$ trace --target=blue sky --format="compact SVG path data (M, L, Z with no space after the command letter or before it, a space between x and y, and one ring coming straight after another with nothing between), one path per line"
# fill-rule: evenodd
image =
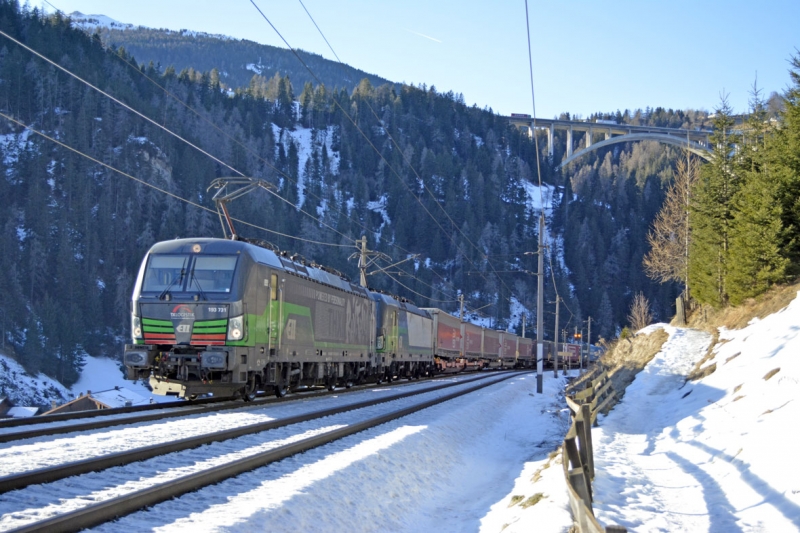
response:
M765 95L789 86L788 61L800 46L800 0L749 1L726 0L656 2L648 0L582 1L529 1L537 116L549 118L565 112L584 117L593 112L652 107L714 109L724 90L736 112L746 111L749 92L756 78ZM343 62L394 81L437 86L437 90L463 93L466 102L502 113L532 113L524 1L382 0L302 0ZM281 47L285 46L248 0L209 1L199 0L49 0L66 13L103 14L119 21L158 28L185 29L222 34ZM334 58L297 0L254 0L292 46ZM30 0L32 5L42 5L42 0Z

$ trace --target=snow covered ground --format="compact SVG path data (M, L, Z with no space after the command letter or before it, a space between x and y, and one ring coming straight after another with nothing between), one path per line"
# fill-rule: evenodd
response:
M371 430L260 469L96 529L100 531L224 531L233 530L314 531L528 531L535 530L567 531L570 523L561 465L547 459L563 438L567 418L562 409L564 378L545 380L545 394L535 394L536 376L526 374ZM209 461L214 448L240 455L250 448L272 447L283 440L293 440L349 422L354 414L323 419L303 427L214 444L155 464L154 460L62 481L46 488L33 487L5 494L0 503L0 530L18 526L32 518L78 507L117 492L116 485L132 488L150 485L154 479L180 475ZM62 447L65 460L74 460L75 446L67 446L68 437L31 439L8 463L12 471L23 456L49 463ZM115 429L77 438L83 447L131 446L130 440L148 439L157 422L120 430ZM288 416L290 411L307 410L324 399L211 417L229 418L235 426L244 418ZM209 427L209 416L165 423L164 428L182 426L192 432L191 426ZM358 396L390 393L385 387L341 396L333 401L355 401ZM539 492L543 498L535 506L524 505ZM7 444L4 456L15 448ZM425 382L408 386L428 386Z
M528 374L274 464L96 528L100 531L261 531L398 531L567 532L571 524L560 456L554 454L568 426L562 394L565 380L545 373L545 394L535 394L535 375ZM593 431L595 450L594 511L601 523L625 525L629 531L783 532L800 530L800 468L792 459L795 447L793 423L800 415L800 298L785 309L738 331L722 330L711 361L717 369L701 380L685 383L685 377L706 352L712 336L696 330L658 325L670 334L667 343L628 388L623 399ZM352 422L344 417L324 420L285 434L254 435L236 445L220 443L183 457L174 465L142 465L115 471L107 480L103 473L90 474L82 484L63 479L62 488L40 496L33 487L4 495L0 529L6 529L27 511L12 504L55 498L48 506L61 507L98 496L90 486L122 480L126 485L138 486L211 459L203 455L214 447L261 447ZM286 416L293 410L311 408L311 401L288 406L188 419L162 425L192 434L213 420L236 426L254 418ZM151 436L157 422L138 427L103 432L89 448L121 442L127 447ZM27 443L24 455L52 458L59 453L58 437ZM74 454L77 448L64 445L65 453ZM374 388L362 394L375 394L387 389ZM345 395L329 401L352 401Z
M176 397L155 395L140 381L135 382L126 380L121 369L120 362L109 358L86 356L80 379L70 388L74 397L91 391L92 395L97 397L99 393L112 390L118 387L135 393L133 404L150 403L151 399L155 402L169 402L180 401Z
M594 431L596 480L594 510L601 523L624 525L631 531L787 532L800 530L800 466L796 460L796 422L800 417L800 301L795 299L788 307L762 320L753 320L747 328L733 331L722 330L712 360L703 365L716 365L716 370L705 378L684 384L684 377L704 355L711 339L706 333L662 325L670 335L663 348L627 389L623 401L615 407Z
M540 464L561 440L564 428L556 413L560 407L553 401L564 383L563 378L547 380L547 394L535 395L535 376L528 374L322 447L169 502L97 529L101 531L137 530L158 531L259 531L267 528L273 531L498 531L514 520L508 506L512 495L532 496L537 486L530 479L533 463ZM561 521L555 531L567 531L570 524L563 484L545 488L546 500L528 509L532 511L550 497L557 503L546 514ZM530 521L525 528L507 527L503 531L531 531ZM564 478L559 467L551 470ZM517 505L517 515L523 514Z

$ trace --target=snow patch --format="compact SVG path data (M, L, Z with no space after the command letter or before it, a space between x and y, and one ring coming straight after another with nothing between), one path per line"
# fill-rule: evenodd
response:
M21 153L28 148L28 141L31 131L26 129L18 133L12 133L0 135L0 152L2 155L4 164L7 168L6 172L7 178L12 178L14 174L14 167L18 161Z
M367 209L380 214L382 219L381 225L376 232L376 239L379 243L384 227L391 225L391 221L386 210L387 197L384 193L377 201L369 201L367 204Z
M127 29L133 29L134 25L119 22L107 16L100 14L95 15L93 14L86 15L77 11L73 11L69 16L74 26L93 34L98 28L118 29L122 30Z
M57 381L41 373L35 376L30 375L16 360L0 353L0 398L4 397L9 399L16 407L41 407L47 410L53 401L60 404L72 399L71 392Z
M315 130L311 128L305 128L297 124L294 130L282 128L273 123L271 125L276 146L276 159L278 154L279 143L283 145L284 151L288 152L290 143L294 143L298 153L298 177L297 181L298 201L297 207L301 208L305 201L306 164L314 153L320 161L322 157L322 147L324 143L328 156L329 170L332 175L338 175L340 160L340 154L332 149L332 140L334 127L329 127L324 130Z
M100 357L86 356L83 370L79 379L71 388L71 395L76 396L92 391L93 396L105 391L110 391L118 389L124 389L144 399L141 403L150 403L151 398L158 403L179 401L176 397L155 395L145 386L144 382L126 380L120 362L114 359Z
M555 186L546 184L543 184L541 188L537 185L531 182L523 180L521 185L525 188L527 199L527 205L528 209L534 212L539 212L544 208L550 211L552 211L554 196Z

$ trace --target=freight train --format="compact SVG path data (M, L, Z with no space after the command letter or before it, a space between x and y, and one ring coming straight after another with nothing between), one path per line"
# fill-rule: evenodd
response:
M347 386L364 382L381 382L472 369L535 366L534 345L530 339L464 322L440 309L420 309L407 300L354 285L337 272L255 243L242 240L191 238L155 243L145 256L133 289L131 315L132 343L125 346L124 359L128 379L148 379L154 393L191 398L201 395L238 396L251 401L258 391L270 391L280 397L293 388L320 386Z

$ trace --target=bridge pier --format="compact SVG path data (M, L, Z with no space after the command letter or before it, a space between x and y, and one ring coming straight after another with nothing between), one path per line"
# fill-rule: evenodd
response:
M593 141L593 128L589 127L586 137L585 148L590 148Z
M547 131L548 131L548 155L551 160L554 156L554 124L551 124Z
M573 150L573 128L571 124L567 130L567 140L566 144L567 152L567 157L568 157L572 156Z

